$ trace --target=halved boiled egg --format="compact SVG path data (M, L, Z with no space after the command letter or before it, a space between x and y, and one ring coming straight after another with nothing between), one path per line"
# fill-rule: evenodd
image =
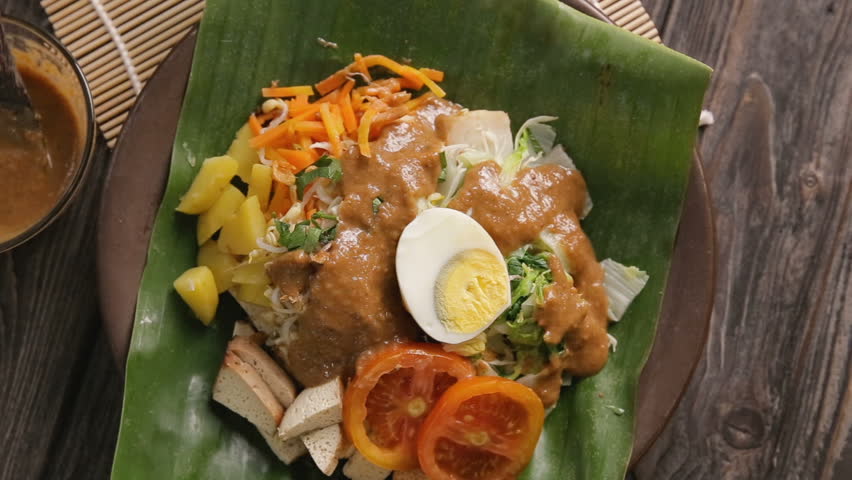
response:
M396 272L401 293L407 308L418 324L431 338L446 343L455 344L471 339L488 327L511 303L510 281L504 258L494 241L480 224L464 213L449 208L433 208L424 211L405 227L399 241L396 254Z

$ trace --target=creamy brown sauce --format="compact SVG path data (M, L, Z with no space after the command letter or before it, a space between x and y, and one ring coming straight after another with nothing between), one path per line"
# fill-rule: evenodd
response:
M284 358L290 370L303 385L313 386L339 375L350 376L358 355L378 343L416 338L421 334L405 309L397 285L394 262L396 245L404 228L417 214L416 200L435 192L441 167L438 154L443 146L437 115L455 113L459 108L446 101L434 101L412 119L389 126L372 145L373 159L353 154L343 156L343 195L338 236L321 266L289 252L268 267L271 277L283 292L307 294L306 310L295 325ZM554 357L533 386L547 405L558 400L562 370L581 376L594 374L604 366L608 358L607 319L607 299L603 286L603 271L578 219L586 198L586 184L581 174L553 164L522 170L510 186L500 184L500 167L490 160L471 168L450 207L468 213L485 228L505 255L536 240L544 229L554 234L564 248L571 271L569 276L555 256L549 260L555 282L545 290L545 301L535 317L545 331L547 343L564 343L567 350L562 356ZM373 199L384 199L377 213L372 212Z
M27 134L8 111L0 109L0 242L11 239L33 225L46 215L56 203L79 156L80 129L73 111L66 98L43 75L23 67L20 72L31 99L34 110L41 116L41 123L50 156L50 162L39 154L25 138Z
M485 228L505 255L527 244L534 243L543 230L548 230L558 238L571 268L571 278L566 274L556 256L550 258L550 267L554 274L554 284L545 289L545 303L536 313L536 319L546 332L545 341L552 344L563 342L567 350L562 356L553 358L533 386L546 405L554 404L558 397L563 369L573 375L586 376L597 373L605 364L608 358L607 316L608 301L603 285L604 274L590 241L580 226L579 216L583 209L586 196L586 183L579 172L554 165L545 165L522 170L509 187L503 187L500 182L500 168L495 162L485 162L474 167L467 175L463 186L449 207L468 212Z
M389 341L415 339L419 334L416 324L403 306L395 273L396 244L404 228L417 214L416 200L435 191L441 167L439 153L443 144L435 132L434 120L437 115L455 112L459 108L447 101L435 101L420 110L410 121L399 122L385 129L379 138L371 144L372 159L351 152L342 158L344 198L339 213L338 233L326 261L317 266L308 288L306 309L291 331L294 336L287 349L285 360L290 372L305 386L317 385L333 377L352 375L358 355L372 346ZM383 199L377 213L373 212L372 202L377 196Z

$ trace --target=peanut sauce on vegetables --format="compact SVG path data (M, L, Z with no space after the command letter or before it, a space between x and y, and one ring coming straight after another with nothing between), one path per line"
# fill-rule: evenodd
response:
M22 142L22 132L12 114L0 109L0 242L8 240L23 232L47 215L62 194L74 162L79 157L81 133L75 116L65 96L41 74L28 68L20 68L19 72L30 97L34 109L40 117L43 133L46 139L50 160L41 157L40 150L35 150L30 142Z
M444 145L441 122L461 108L445 100L434 100L411 116L387 127L371 145L373 158L362 157L354 149L342 157L344 198L339 213L338 235L323 261L308 264L303 255L283 254L267 267L271 277L283 293L301 289L307 298L306 309L293 326L290 343L278 351L291 373L305 386L318 385L336 376L351 376L358 355L373 346L385 342L415 339L422 335L403 305L395 274L395 247L405 226L418 215L417 200L435 192L441 167L439 153ZM548 343L566 345L564 354L554 356L533 386L546 405L555 403L559 393L562 371L584 376L594 374L604 366L608 358L607 299L603 286L603 270L579 221L586 197L586 185L581 173L555 165L544 165L522 170L508 187L500 183L500 166L491 160L472 167L449 207L468 213L491 235L504 255L536 241L544 229L560 240L571 272L566 272L555 254L549 261L555 282L545 289L545 301L535 314ZM383 199L376 213L372 212L375 198ZM279 273L298 271L298 276ZM308 283L304 275L313 275Z
M340 208L337 236L324 262L314 266L315 271L308 287L306 309L291 330L292 339L284 352L278 352L293 375L305 386L317 385L337 376L346 377L354 373L355 360L364 351L377 344L399 340L413 340L419 336L418 327L403 305L395 273L396 245L404 228L418 213L416 199L435 192L441 168L439 153L444 144L435 132L434 123L437 116L458 111L459 107L447 101L433 100L407 119L388 126L371 145L372 158L362 157L355 148L340 159L343 167L343 200ZM280 268L286 254L268 266L269 271ZM383 200L377 211L373 213L373 201L376 197ZM280 277L277 283L282 291L292 289L285 286Z

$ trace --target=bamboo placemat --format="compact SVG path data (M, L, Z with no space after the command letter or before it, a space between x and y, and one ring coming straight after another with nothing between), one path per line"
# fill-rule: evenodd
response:
M147 81L172 49L201 17L205 0L41 0L56 35L76 58L88 80L93 96L97 121L110 147L113 146L135 100ZM660 43L660 38L655 25L639 0L597 0L598 5L616 25Z

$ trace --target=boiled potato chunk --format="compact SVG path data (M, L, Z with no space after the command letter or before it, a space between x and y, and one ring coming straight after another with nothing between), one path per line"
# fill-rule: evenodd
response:
M228 156L209 158L205 160L187 192L182 198L176 210L188 214L199 214L209 209L219 197L237 171L237 161Z
M187 303L194 313L205 325L209 325L213 321L218 304L218 293L212 271L207 266L198 266L190 269L186 271L174 281L173 286L182 299Z
M265 265L264 263L247 263L239 266L233 271L232 282L236 284L268 285L270 280L266 272Z
M261 164L256 164L252 166L251 175L247 196L257 196L259 202L262 210L266 210L268 206L272 187L272 167Z
M240 284L242 285L237 285L236 296L238 300L251 303L262 306L271 307L271 301L264 295L268 285Z
M260 162L257 151L250 147L249 142L252 136L252 132L247 122L238 131L226 154L236 160L238 164L237 174L243 182L250 184L252 175L252 166Z
M256 196L250 196L242 203L237 212L228 219L222 227L218 241L218 246L221 251L236 255L246 255L257 248L257 239L265 236L267 223Z
M197 230L197 244L201 245L211 238L238 209L245 200L245 195L238 189L232 185L227 185L222 193L209 209L200 215L198 219Z
M214 277L218 293L222 293L233 286L232 276L234 270L238 267L239 263L237 259L232 255L220 251L215 241L209 240L199 248L197 259L198 266L205 266L210 269Z

